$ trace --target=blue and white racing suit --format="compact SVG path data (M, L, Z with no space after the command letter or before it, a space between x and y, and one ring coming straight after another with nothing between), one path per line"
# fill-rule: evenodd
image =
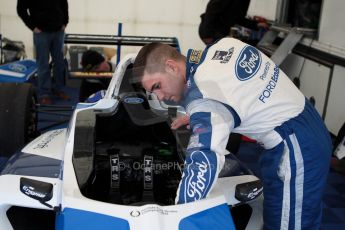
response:
M193 133L190 140L183 175L177 192L176 203L183 203L201 199L207 196L215 184L218 175L223 166L228 136L231 132L240 133L258 141L265 149L260 160L262 179L264 186L264 217L265 229L319 229L321 217L321 199L327 176L332 147L329 134L320 116L285 74L266 56L255 48L235 39L225 37L203 51L189 50L187 57L187 89L184 102L187 111L190 115L190 123Z

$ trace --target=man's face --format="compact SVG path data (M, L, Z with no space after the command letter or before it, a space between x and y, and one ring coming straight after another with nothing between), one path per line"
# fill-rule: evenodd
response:
M166 72L148 73L146 70L142 79L142 84L146 91L152 92L156 94L159 99L165 101L169 100L177 102L181 101L184 92L185 86L185 82L183 76L178 75L174 72L170 71Z
M106 62L108 61L104 61L99 64L95 66L91 69L91 71L98 72L106 72L110 71L110 68L108 63Z

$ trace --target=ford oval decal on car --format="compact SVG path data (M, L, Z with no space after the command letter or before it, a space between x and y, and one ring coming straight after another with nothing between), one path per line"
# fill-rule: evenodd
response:
M16 72L23 73L26 71L27 71L27 69L25 65L14 63L15 64L10 64L9 67L9 69Z
M251 78L255 75L259 68L261 64L261 56L258 50L255 48L251 46L246 46L241 52L239 56L236 61L235 70L236 75L239 80L243 81L247 80Z
M130 104L140 104L144 102L144 99L143 99L139 97L126 97L128 98L124 98L124 102Z

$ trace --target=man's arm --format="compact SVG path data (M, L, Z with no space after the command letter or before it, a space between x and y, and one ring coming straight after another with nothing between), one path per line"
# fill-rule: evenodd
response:
M26 26L32 30L34 30L35 26L28 12L29 8L28 1L22 0L18 0L17 5L17 13L21 19L22 19Z
M206 197L214 186L220 172L223 166L225 159L224 155L228 153L226 146L229 135L234 126L234 120L230 111L222 104L218 102L210 100L200 99L201 100L194 101L188 106L188 110L191 115L190 120L191 129L193 132L189 142L182 178L177 192L176 203L185 203L199 200Z

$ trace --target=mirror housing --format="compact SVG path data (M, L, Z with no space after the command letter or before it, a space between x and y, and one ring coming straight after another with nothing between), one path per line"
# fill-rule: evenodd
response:
M45 182L31 179L22 177L20 179L20 191L31 198L37 200L41 203L51 208L52 206L46 203L48 201L53 197L53 185L50 183Z

